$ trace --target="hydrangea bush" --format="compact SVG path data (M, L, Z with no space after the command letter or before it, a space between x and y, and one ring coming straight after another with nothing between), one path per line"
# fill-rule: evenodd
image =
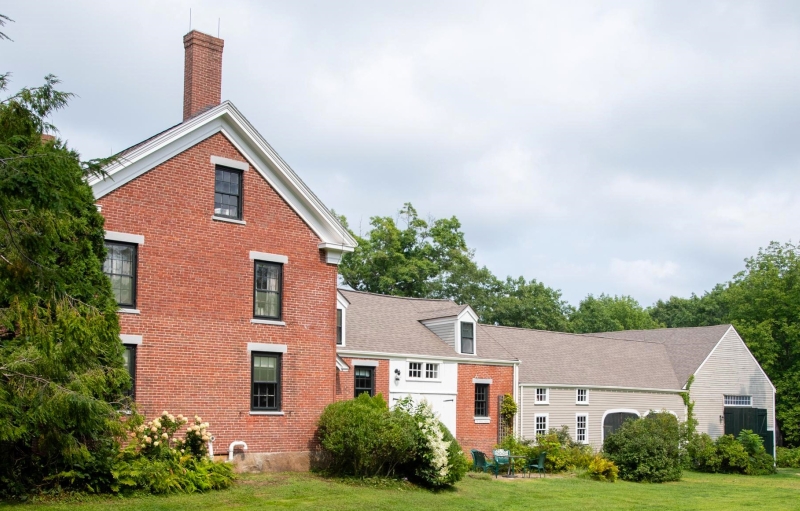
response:
M418 455L415 461L415 475L429 486L438 487L450 485L462 479L468 469L469 464L456 440L445 426L438 419L435 415L430 404L424 400L412 411L418 425L420 441L417 447Z

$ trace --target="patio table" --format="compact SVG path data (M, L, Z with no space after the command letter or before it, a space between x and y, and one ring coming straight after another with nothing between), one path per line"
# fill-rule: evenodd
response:
M514 464L514 459L524 459L528 458L526 456L518 455L510 455L508 456L509 460L509 466L508 471L506 477L513 477L511 473L512 473Z

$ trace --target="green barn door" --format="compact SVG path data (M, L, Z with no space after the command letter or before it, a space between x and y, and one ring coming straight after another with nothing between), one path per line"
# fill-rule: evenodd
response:
M767 431L767 410L747 407L726 407L724 410L724 434L729 435L738 436L741 430L748 429L761 436L763 440L765 449L772 455L774 454L773 448L774 446L773 431Z

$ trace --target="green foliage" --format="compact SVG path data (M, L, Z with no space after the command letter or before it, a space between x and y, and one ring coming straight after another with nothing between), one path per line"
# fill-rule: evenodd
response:
M553 428L545 435L540 435L536 441L518 439L513 436L508 436L499 444L497 448L505 449L514 455L527 457L526 459L515 461L517 471L522 469L527 460L538 460L539 456L543 450L547 452L545 464L546 471L555 473L580 469L586 469L593 458L594 454L590 446L576 443L572 440L567 425L559 429Z
M681 444L681 430L677 418L668 412L649 413L643 418L625 421L617 431L605 438L603 449L605 456L616 464L619 469L619 475L624 480L655 483L680 480L682 473L682 461L684 454Z
M670 328L706 326L712 326L726 323L728 315L724 297L725 285L719 284L701 297L693 294L689 298L671 297L667 301L659 300L647 310L653 320Z
M778 447L776 455L777 459L777 466L783 468L800 468L800 448L792 448Z
M517 405L513 398L512 394L505 394L501 403L500 408L500 414L504 421L506 425L511 425L513 419L517 412Z
M116 308L108 278L103 274L101 263L105 256L103 221L94 204L94 196L85 178L97 169L97 162L85 163L59 140L43 141L42 134L56 129L45 119L66 105L71 95L57 90L58 80L49 75L41 88L25 88L0 103L0 309L0 496L18 495L30 492L55 492L65 489L96 492L107 490L111 482L110 470L117 448L117 439L123 432L116 410L125 406L124 391L131 384L123 365ZM0 76L0 89L5 87L8 75Z
M697 435L696 430L698 422L694 414L695 402L690 399L690 390L695 378L693 373L685 384L685 391L680 394L687 411L687 417L685 422L682 426L684 435L684 442L689 442Z
M322 447L329 456L329 472L339 476L374 477L406 477L432 487L451 485L462 479L468 470L469 463L456 440L443 424L435 418L429 404L424 402L415 407L409 398L402 400L390 410L380 394L374 397L362 394L354 400L337 402L327 406L318 422L318 434Z
M712 473L735 473L753 475L763 475L775 473L773 458L764 450L762 437L748 430L742 430L738 438L728 435L721 436L715 441L705 433L694 437L687 446L687 453L690 460L690 467L695 470Z
M573 332L580 333L606 332L624 330L635 330L661 328L663 325L654 320L639 304L636 300L629 296L613 296L602 294L596 298L591 294L581 302L579 306L570 317L570 326Z
M597 454L591 460L587 468L587 473L590 478L600 481L614 482L617 480L619 471L618 467L611 461Z
M354 400L336 402L327 406L319 420L318 434L323 448L330 456L330 469L334 474L366 477L398 475L399 468L413 459L418 439L418 429L411 415L404 410L397 408L390 410L380 394L373 397L362 394Z
M194 423L189 425L184 439L174 438L177 431L190 421L180 415L176 417L165 411L161 416L147 423L137 414L133 414L126 423L129 430L129 443L116 458L112 472L114 481L110 489L115 492L128 493L134 491L144 491L157 494L202 492L227 488L233 484L234 476L231 465L224 463L218 463L208 458L207 443L211 437L207 423L203 423L200 417L195 417Z

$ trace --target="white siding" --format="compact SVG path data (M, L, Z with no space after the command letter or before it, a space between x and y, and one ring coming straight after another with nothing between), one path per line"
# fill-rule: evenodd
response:
M455 349L455 337L456 323L455 319L449 319L447 320L436 320L423 322L423 324L446 343Z
M774 430L774 392L770 382L735 330L731 328L721 340L702 366L695 374L695 379L690 389L691 399L695 401L694 413L698 421L698 432L706 433L715 438L724 434L724 424L720 419L724 409L724 395L752 395L752 407L767 409L768 430Z
M685 420L685 408L682 399L678 393L593 389L589 386L589 405L576 405L576 388L549 388L549 404L535 404L535 387L526 386L521 389L522 395L522 429L521 433L524 438L535 438L535 414L547 413L549 420L548 428L559 428L563 425L568 426L570 434L575 440L576 414L588 414L587 432L588 436L588 443L597 450L602 446L602 423L605 412L612 410L636 410L641 416L652 410L666 410L675 413L680 420Z

